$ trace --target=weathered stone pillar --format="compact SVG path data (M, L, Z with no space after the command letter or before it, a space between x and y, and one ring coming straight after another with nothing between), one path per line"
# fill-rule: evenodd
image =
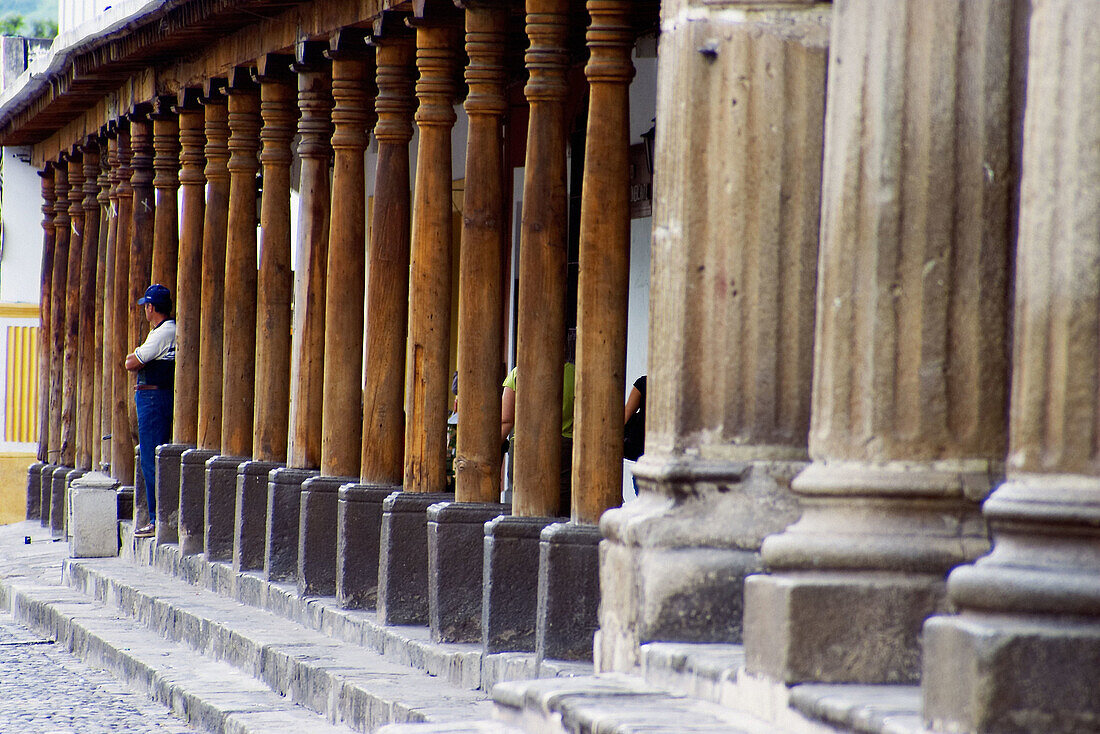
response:
M1011 181L1011 31L1014 0L900 2L888 8L871 0L854 0L835 7L829 75L813 401L809 446L812 462L792 483L804 506L802 520L764 542L761 555L770 574L750 577L745 586L745 642L748 670L788 683L804 681L881 683L915 680L920 671L919 631L926 616L943 609L946 572L989 549L978 506L1001 471L1005 442L1006 325Z
M510 176L505 180L503 121L507 111L505 58L509 11L503 2L465 2L466 51L470 60L465 75L469 90L464 106L469 119L461 247L459 256L458 365L459 400L455 466L456 502L431 508L428 519L428 575L429 623L434 641L480 642L484 523L508 511L500 502L501 330L501 261L505 243L510 241L507 230Z
M482 639L486 652L534 649L540 532L560 511L561 430L564 352L567 231L566 146L565 101L567 94L569 3L565 0L528 0L526 5L529 46L525 55L529 79L524 91L529 104L529 113L520 246L517 381L515 419L513 516L499 518L485 525L484 556L486 586L483 594Z
M28 470L26 520L38 519L43 522L48 522L48 503L42 503L42 471L51 466L48 451L50 419L49 404L50 380L50 365L52 353L52 342L50 328L51 291L56 233L54 222L54 203L56 199L53 168L48 163L39 173L41 184L43 241L40 277L40 320L38 336L38 432L37 461Z
M322 56L328 45L318 42L303 42L296 48L299 117L297 154L300 161L299 198L299 232L296 238L298 268L295 273L290 365L291 392L289 411L287 468L269 472L264 576L273 581L294 580L298 573L300 502L303 482L316 475L321 462L321 435L324 359L325 279L328 254L332 102L330 62Z
M406 25L385 14L374 35L377 94L374 107L378 118L374 128L377 150L372 218L368 251L366 310L365 386L363 392L361 475L362 483L341 486L337 513L337 601L346 608L376 608L382 504L391 493L400 491L403 473L405 416L403 407L407 326L410 235L410 186L409 145L412 135L412 116L415 106L413 82L415 50L414 38Z
M1100 231L1094 225L1100 210L1094 194L1100 182L1100 132L1094 122L1100 110L1100 60L1095 53L1100 35L1099 3L1044 0L1034 3L1026 45L1028 52L1019 225L1015 269L1011 402L1006 480L982 506L994 541L992 553L950 573L947 599L958 615L932 617L924 625L922 690L924 722L935 731L1068 733L1093 730L1100 715L1100 702L1092 693L1100 682L1100 590L1098 586L1097 528L1100 524L1100 470L1095 449L1100 371L1100 287L1094 262L1100 255Z
M303 482L300 513L298 569L298 588L301 595L336 595L337 495L340 486L357 480L361 447L362 395L363 309L365 266L365 178L364 155L373 115L366 90L371 70L362 31L344 30L333 36L328 57L332 62L333 132L331 143L334 151L333 190L340 193L340 204L330 209L330 229L326 281L341 284L328 292L326 300L321 449L321 475Z
M222 423L221 455L208 460L206 467L206 517L204 551L207 560L232 560L237 478L240 465L246 461L252 449L254 408L257 271L257 202L256 177L259 169L260 96L250 68L238 67L232 73L227 86L229 136L228 140L230 181L224 280Z
M112 474L125 487L132 487L134 480L134 444L129 427L129 407L132 402L132 378L124 368L124 359L130 349L128 335L130 305L129 300L129 271L131 228L130 223L133 206L133 190L130 183L130 166L131 154L129 122L123 119L118 122L117 131L118 146L116 175L117 203L114 282L112 290L112 327L113 336L111 368L114 372L112 394Z
M256 79L260 84L260 110L263 126L260 133L262 148L259 158L263 171L260 222L259 266L257 292L254 409L253 461L241 464L237 476L233 544L233 567L237 571L263 569L269 472L284 465L287 451L290 368L292 273L291 269L290 190L291 145L297 116L295 79L290 70L291 56L270 54L259 59Z
M229 199L228 142L229 134L227 101L222 91L225 79L213 78L205 81L202 100L204 113L206 198L204 207L199 349L197 420L197 448L181 454L179 525L178 529L181 554L191 554L203 551L205 539L206 462L218 454L221 446L222 412L223 309L225 282L226 245Z
M110 204L110 164L105 126L99 135L100 168L97 174L97 188L96 197L99 232L94 298L94 313L93 356L94 363L93 386L93 448L92 463L95 470L106 473L109 463L109 446L104 438L110 434L108 405L111 393L111 371L105 362L107 337L108 293L110 278L108 255L109 228L113 214Z
M99 387L94 385L96 344L95 340L97 283L96 276L99 263L100 225L99 195L100 151L98 139L93 136L82 146L83 162L83 198L81 203L84 223L80 275L80 291L78 307L78 354L77 447L76 468L88 471L94 469L93 459L96 443L95 439L94 396Z
M384 501L379 567L378 606L379 619L385 624L422 624L428 622L427 507L440 500L453 498L446 490L446 425L448 410L452 255L452 203L451 132L456 116L453 106L456 94L454 82L459 25L440 16L415 20L417 79L415 89L419 104L415 116L419 134L411 239L409 314L405 448L403 492Z

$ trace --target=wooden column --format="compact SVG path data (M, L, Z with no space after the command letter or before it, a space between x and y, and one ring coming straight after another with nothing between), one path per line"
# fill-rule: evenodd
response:
M115 173L117 205L112 294L112 328L111 369L113 373L111 434L112 438L112 476L125 485L131 485L134 477L134 445L129 428L128 406L132 401L131 394L132 378L124 368L124 359L130 347L128 342L129 304L129 260L133 193L130 183L130 145L129 122L119 121L117 136L117 165Z
M263 169L263 186L260 217L261 231L257 299L254 435L252 454L257 461L285 462L287 453L290 382L291 302L293 286L291 266L290 199L290 170L293 157L291 147L297 113L295 102L295 80L289 68L292 59L288 56L269 55L260 59L257 79L260 84L262 127L260 134L262 149L259 159Z
M222 439L222 412L223 310L225 278L226 244L229 200L228 141L229 134L227 101L218 88L225 81L214 79L207 82L203 101L204 105L206 198L204 213L202 261L202 279L199 360L198 421L198 448L209 450L220 450Z
M454 110L457 31L453 27L424 21L416 26L418 80L415 87L419 104L415 117L419 132L412 225L408 355L411 362L407 367L404 491L410 492L440 492L446 490L446 424L448 413L452 248L452 217L451 130L456 119Z
M108 296L109 280L108 242L110 233L110 223L113 217L110 199L111 183L110 179L109 144L103 127L100 137L100 168L97 178L97 200L99 224L99 240L97 257L94 316L94 346L92 358L94 362L93 387L93 448L92 463L95 470L104 471L109 461L110 450L103 437L110 434L108 408L111 392L111 371L104 358L110 351L105 347L108 336L107 320L109 300Z
M297 153L301 166L299 185L299 232L297 238L297 269L295 274L291 360L291 395L289 407L288 468L320 468L325 325L325 287L329 232L331 134L332 130L331 115L332 104L330 63L322 56L323 46L308 41L299 46L297 62L299 120Z
M67 258L64 316L64 345L61 414L60 464L76 468L77 446L77 407L79 383L79 345L81 314L81 269L83 250L84 215L83 202L83 187L84 179L82 157L78 151L67 156L69 190L68 190L70 229Z
M157 99L155 111L152 116L154 157L155 219L150 283L160 283L169 289L174 302L177 297L177 277L179 242L179 211L178 192L180 185L180 142L178 117L171 107L174 98L163 97Z
M331 208L329 245L326 280L340 287L329 289L326 301L321 473L326 476L343 477L358 476L360 467L362 412L362 370L366 239L364 154L368 141L367 130L371 123L372 111L366 92L369 66L361 34L334 38L335 50L327 54L332 61L333 125L332 145L334 152L333 190L340 192L340 205Z
M130 310L128 340L130 351L145 340L149 327L142 308L136 304L151 283L152 253L154 241L155 215L153 125L146 106L141 106L131 117L131 185L133 198L131 226L129 274L129 294L127 303ZM131 415L134 441L137 440L135 408L131 404Z
M71 231L71 221L69 213L69 199L68 165L62 161L55 164L54 180L55 188L55 249L51 290L50 330L52 358L50 364L50 425L48 451L51 462L61 466L62 385L64 376L66 279L69 256L69 246Z
M180 167L179 172L181 211L176 288L174 292L177 326L174 404L173 413L173 443L194 446L198 439L199 370L203 281L203 230L206 178L203 171L205 163L204 146L206 142L203 108L198 104L198 90L191 89L181 92L177 111L180 136Z
M83 147L83 198L82 203L84 226L80 277L78 355L77 469L92 470L95 444L94 394L99 391L95 383L95 341L97 286L97 271L99 263L100 225L99 191L100 157L99 141L92 137Z
M567 0L527 0L527 34L531 42L525 56L530 78L524 90L530 107L527 141L520 248L518 343L515 426L513 515L520 516L558 516L564 351L567 229L566 146L564 103L568 90L566 79L568 60L566 42L569 20Z
M221 453L226 456L243 457L251 453L253 432L256 318L257 256L257 204L256 177L259 167L260 97L249 69L238 67L231 76L227 90L230 157L228 163L230 178L224 282L222 425Z
M508 107L505 97L506 71L504 65L509 10L502 3L470 2L466 4L466 50L469 60L465 75L469 90L464 106L469 119L462 233L459 268L458 351L458 427L455 465L457 502L498 502L500 491L501 334L499 317L502 297L500 275L503 248L508 240L507 225L508 220L505 172L503 157L503 120Z
M378 148L368 259L365 385L363 396L361 477L364 482L392 486L402 484L405 435L404 386L408 320L410 230L410 186L409 145L412 135L412 116L415 106L413 83L414 39L399 35L376 41L377 121L374 132Z
M50 463L53 459L48 452L50 432L50 404L49 400L52 352L51 319L51 296L56 236L54 203L56 199L54 169L47 164L39 173L41 181L43 244L40 277L40 313L39 338L38 409L39 433L37 457L40 462Z

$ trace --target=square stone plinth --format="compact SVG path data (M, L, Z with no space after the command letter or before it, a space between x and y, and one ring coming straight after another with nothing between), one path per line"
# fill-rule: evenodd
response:
M940 577L881 572L837 572L775 573L750 576L745 583L744 639L747 671L789 684L811 681L826 683L914 683L920 676L920 632L924 619L940 611L944 598L944 580Z
M482 613L482 646L486 654L511 651L533 652L535 648L540 545L540 536L546 526L559 521L559 518L503 516L485 523L484 530L483 590Z
M453 500L454 495L449 493L423 493L399 492L392 495L384 501L380 550L377 610L380 623L392 625L427 625L429 615L427 513L428 508L436 503Z
M336 595L337 531L338 491L341 486L355 482L355 478L316 476L305 481L302 486L299 522L297 578L298 591L300 596L332 596Z
M40 499L40 514L39 519L41 527L46 528L50 527L51 521L52 499L52 478L57 466L52 464L45 464L40 468L39 475Z
M192 449L181 453L178 528L178 539L181 553L187 555L200 553L204 550L206 499L206 462L217 455L217 451L202 449Z
M232 557L236 495L237 475L241 464L248 460L241 457L216 456L209 459L206 464L204 555L208 561L230 561Z
M156 539L158 543L178 543L181 462L183 453L194 448L194 446L181 444L164 444L157 447L155 467L156 477Z
M338 492L337 525L337 563L336 594L338 605L348 609L376 609L383 503L392 493L401 491L401 485L356 484L343 485Z
M483 544L485 523L495 518L509 513L509 506L495 503L444 502L433 505L427 510L429 625L433 642L481 642L481 609L483 593Z
M270 472L269 476L265 536L264 577L269 581L292 581L297 579L300 514L302 485L308 480L319 475L316 470L296 468L281 468Z
M923 711L926 724L937 731L970 732L977 734L1073 734L1100 730L1100 623L1066 619L994 617L967 612L958 616L931 617L924 626Z
M68 495L72 482L80 478L87 472L83 470L63 467L54 473L51 519L51 535L56 538L67 539L69 534L68 521Z
M593 637L598 625L598 611L600 599L599 566L599 544L602 538L598 526L570 523L552 523L541 532L536 625L536 658L564 660L591 660L593 651Z
M41 517L41 470L46 465L41 462L35 462L28 468L26 490L26 509L25 520L39 520Z
M70 556L77 558L112 557L118 554L119 540L116 491L118 486L117 480L98 472L90 472L72 482L69 491Z
M271 471L282 467L281 463L266 461L247 461L239 465L237 477L233 537L232 568L237 572L263 569L265 557L269 475Z

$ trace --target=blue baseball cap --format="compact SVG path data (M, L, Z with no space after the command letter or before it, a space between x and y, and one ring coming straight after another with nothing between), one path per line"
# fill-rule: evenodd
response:
M158 312L165 313L170 312L172 305L172 300L169 289L163 285L159 284L152 284L146 290L144 296L137 301L138 305L147 303L153 305Z

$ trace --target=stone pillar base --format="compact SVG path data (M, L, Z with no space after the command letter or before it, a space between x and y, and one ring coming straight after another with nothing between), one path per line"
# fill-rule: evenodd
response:
M203 552L208 561L228 561L232 560L237 477L239 467L248 460L240 457L219 456L208 459L206 463L205 492L205 526Z
M156 543L178 543L178 531L180 496L180 481L182 454L195 446L181 444L164 444L157 447L156 456Z
M339 606L349 609L376 609L378 578L383 502L392 494L401 490L401 485L347 484L338 490L336 595Z
M117 515L120 520L128 520L133 517L134 511L134 499L135 487L126 485L118 487L116 494L117 498Z
M753 630L745 645L747 671L789 684L811 681L822 683L915 683L920 677L920 631L925 618L943 610L946 583L942 576L878 572L817 572L809 573L791 572L752 576L745 582L745 625Z
M319 474L316 470L289 468L271 470L269 475L264 565L264 576L266 580L275 582L296 580L298 571L298 555L301 493L303 483Z
M50 519L52 503L52 481L53 473L58 467L52 464L46 464L40 467L39 476L40 498L39 502L40 510L39 520L41 527L50 527Z
M299 596L336 596L337 538L338 491L343 485L355 483L357 479L345 477L314 476L303 483L301 487L298 539L297 578Z
M134 473L133 482L135 490L132 517L135 529L142 527L150 522L148 507L148 500L145 487L144 475L141 469L140 454L140 448L135 443L134 452Z
M482 611L482 646L486 654L510 651L534 652L538 590L540 535L545 526L558 522L561 518L501 516L484 524L483 590Z
M482 549L485 523L510 512L510 506L494 503L441 502L430 507L427 512L428 574L428 600L431 637L434 642L479 642L481 638L481 611L483 592L483 556Z
M217 455L217 451L202 449L191 449L182 453L180 471L180 491L178 515L178 538L181 553L185 555L201 553L204 548L205 529L206 481L206 462Z
M377 611L379 622L389 625L426 625L429 619L427 512L429 507L437 503L453 501L454 495L450 493L426 493L396 492L384 501L380 547Z
M51 502L50 521L51 537L56 538L65 538L67 521L65 516L67 503L66 498L71 474L77 473L73 478L77 478L81 475L71 467L58 466L54 471L51 481Z
M253 460L240 464L237 477L233 534L232 567L235 572L263 569L265 555L269 477L272 470L283 468L283 463Z
M69 495L71 491L71 486L73 482L78 480L90 472L83 469L71 469L65 476L62 517L62 537L67 540L71 538L69 509L70 509Z
M41 471L46 465L41 462L36 462L29 466L27 471L26 500L26 509L25 520L40 520L42 507L41 502Z
M88 472L70 484L68 504L69 525L71 530L70 543L70 557L77 558L113 557L119 554L119 540L117 506L117 493L118 481L100 472Z
M593 636L598 627L598 613L600 598L599 569L599 546L602 536L597 526L571 523L554 523L546 527L540 535L536 629L536 655L537 659L591 660L593 652Z

